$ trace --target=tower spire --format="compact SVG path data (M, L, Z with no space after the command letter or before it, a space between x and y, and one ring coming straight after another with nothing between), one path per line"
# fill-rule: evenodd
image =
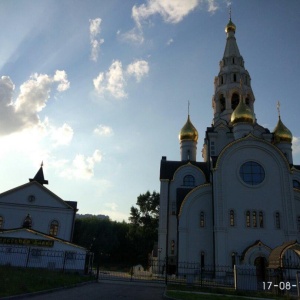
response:
M278 100L277 105L278 116L280 119L280 103Z
M34 178L28 180L31 182L35 181L41 184L41 185L48 184L48 180L45 180L43 170L43 161L42 161L40 169L38 171L34 177Z

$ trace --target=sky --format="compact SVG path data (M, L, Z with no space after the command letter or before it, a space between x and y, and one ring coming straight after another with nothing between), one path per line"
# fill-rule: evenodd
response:
M300 164L300 129L299 125L300 97L298 89L300 76L300 1L296 0L184 0L84 0L18 0L6 1L0 0L0 13L0 193L26 183L37 173L42 161L45 178L50 182L46 187L65 200L78 201L79 214L104 214L117 221L128 220L131 206L135 205L137 197L147 191L160 191L159 171L161 157L166 155L168 160L180 160L178 133L186 121L189 101L191 121L199 132L197 160L202 161L201 152L205 131L211 125L213 116L212 103L214 77L219 73L219 62L223 56L226 39L224 29L229 19L229 6L235 23L237 44L252 79L252 87L255 97L254 108L258 123L272 130L276 125L278 117L276 106L278 100L281 104L281 119L294 135L293 146L294 164Z

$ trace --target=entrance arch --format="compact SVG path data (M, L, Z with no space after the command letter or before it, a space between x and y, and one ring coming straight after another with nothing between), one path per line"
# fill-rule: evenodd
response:
M269 259L269 268L275 269L287 267L292 268L299 268L300 264L300 244L296 241L298 240L294 240L283 243L282 245L281 245L273 249L270 254Z
M244 250L241 257L241 263L247 265L258 266L266 268L268 264L270 254L272 249L259 240L258 240Z

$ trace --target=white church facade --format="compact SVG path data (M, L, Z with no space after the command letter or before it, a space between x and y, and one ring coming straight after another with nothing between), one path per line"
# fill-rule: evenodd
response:
M77 202L73 201L65 201L44 186L48 181L44 179L43 166L41 166L34 178L29 180L29 182L0 194L0 265L5 265L23 267L32 267L63 270L87 271L91 264L92 254L86 249L72 243L77 207Z
M160 259L167 259L171 272L176 272L179 262L198 262L203 266L260 265L267 266L283 264L285 251L300 250L296 239L300 240L300 166L293 165L292 146L292 134L281 120L279 111L278 123L273 131L261 126L256 119L254 106L255 98L251 86L251 78L244 65L244 61L239 51L235 36L236 27L230 19L225 29L227 37L224 54L220 64L220 70L214 81L214 94L212 98L213 114L213 124L206 130L202 154L203 162L198 162L197 157L198 130L193 126L189 116L179 135L181 160L177 161L169 161L166 157L162 157L160 169L160 208L158 248Z

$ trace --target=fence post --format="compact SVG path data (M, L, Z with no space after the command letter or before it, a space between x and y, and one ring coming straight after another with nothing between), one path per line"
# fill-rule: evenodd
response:
M132 265L130 272L131 277L130 281L134 280L133 279L134 270L134 266Z
M165 260L166 258L165 267L165 284L168 285L168 256L166 256Z
M64 274L65 269L65 265L66 261L67 251L65 251L64 254L63 267L62 271Z
M26 267L25 265L26 269L28 267L29 259L31 251L31 247L28 247L28 253L26 261Z
M203 270L204 268L201 264L200 275L200 286L202 287L203 274Z
M99 272L100 268L100 264L98 261L97 265L97 269L96 278L98 282L99 279Z

